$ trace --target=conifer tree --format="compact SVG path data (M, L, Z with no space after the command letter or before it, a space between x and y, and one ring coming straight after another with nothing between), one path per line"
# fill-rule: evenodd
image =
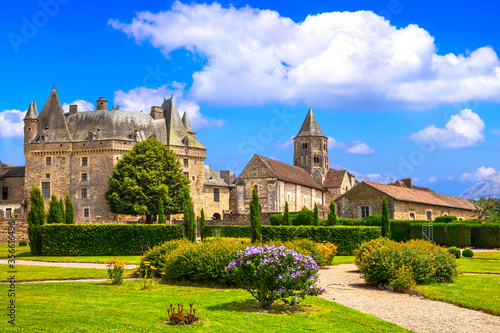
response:
M157 219L158 224L164 224L166 223L165 219L163 203L163 201L160 197L158 205L158 221Z
M200 236L202 241L206 240L205 239L205 233L204 229L205 225L205 217L204 210L202 207L200 215Z
M385 237L390 238L390 231L389 212L387 202L384 196L382 203L382 237Z
M32 185L32 186L29 192L30 194L30 200L31 206L27 216L28 228L28 234L30 242L30 246L31 254L36 255L41 255L41 241L40 226L44 224L45 220L45 214L44 201L39 187Z
M59 208L62 219L61 220L59 223L65 223L65 210L64 203L62 199L62 197L59 201Z
M315 203L314 206L314 210L313 225L315 226L319 226L319 217L317 203Z
M51 199L49 203L49 210L47 218L47 222L48 224L57 223L62 223L62 220L63 221L59 203L55 194L52 194Z
M249 215L251 226L251 243L257 243L255 242L262 243L262 233L261 220L259 203L258 196L256 188L252 188L252 199L250 203L250 217Z
M72 202L68 193L66 193L65 202L65 223L68 224L74 224L74 216L75 216L74 212L74 208Z
M185 237L192 242L196 242L196 220L193 203L190 194L188 185L184 190L184 225Z
M286 225L292 225L292 221L289 212L289 207L288 202L285 202L285 208L283 216L283 224Z
M330 212L329 212L327 221L329 226L333 226L337 224L338 220L338 217L336 213L336 208L335 204L333 200L331 200L329 206Z

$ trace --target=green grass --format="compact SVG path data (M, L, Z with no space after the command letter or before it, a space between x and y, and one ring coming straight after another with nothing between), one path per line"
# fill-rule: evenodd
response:
M425 285L416 286L416 290L423 293L424 297L439 301L451 303L459 306L476 310L480 310L491 314L500 315L500 289L500 276L492 275L459 275L455 283L449 283Z
M35 256L31 255L29 246L24 247L20 247L16 244L16 258L19 260L42 261L53 262L78 262L99 263L103 263L112 258L116 258L124 260L128 264L139 264L140 260L143 256ZM4 259L7 258L8 252L8 244L0 244L0 259Z
M337 265L341 264L354 263L355 261L355 256L335 256L332 262L332 265Z
M14 271L17 273L8 273L13 270L9 268L9 265L4 264L0 264L0 271L1 281L6 281L11 274L15 274L16 280L19 281L30 281L53 280L66 280L85 279L104 278L108 278L108 274L107 269L78 268L58 267L22 265L15 265ZM135 270L131 269L129 270L125 270L124 277L130 276Z
M494 252L486 252L474 253L474 256L470 259L487 259L496 260L500 260L500 251L496 251Z
M410 332L402 328L374 317L321 298L307 298L302 311L290 312L283 312L283 307L273 307L268 311L258 308L248 293L237 289L220 289L190 286L155 285L153 290L140 290L141 281L126 281L123 286L113 286L108 283L63 283L17 284L16 289L16 305L17 321L15 327L8 326L5 319L0 325L0 330L7 332L169 332L336 332ZM171 326L160 323L161 319L167 317L167 308L170 303L176 304L180 303L189 309L188 302L194 302L197 316L202 317L202 321L193 325L182 327Z
M500 274L500 260L493 260L462 258L461 259L457 260L458 264L458 269L460 273L493 273Z

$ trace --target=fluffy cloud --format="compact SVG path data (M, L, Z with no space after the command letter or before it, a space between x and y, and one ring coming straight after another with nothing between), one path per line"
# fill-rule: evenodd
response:
M95 104L84 100L75 100L75 101L69 104L68 103L64 103L62 106L64 111L67 112L69 112L69 105L72 104L78 105L78 110L79 112L86 111L95 111Z
M469 173L463 173L460 177L461 180L482 181L481 180L497 171L494 168L481 166L481 167L477 168L475 172Z
M328 148L331 149L340 149L345 151L346 153L351 154L374 154L375 150L365 143L360 141L354 141L351 143L344 143L336 141L333 137L329 137L328 144Z
M438 181L438 178L435 176L431 176L430 178L429 176L428 183L434 183Z
M190 96L196 100L222 105L255 105L269 102L292 103L301 102L322 107L369 108L387 108L398 107L412 109L431 108L443 103L455 103L473 100L500 100L500 61L492 47L483 47L464 55L447 54L438 56L434 39L427 31L414 24L398 29L388 21L370 11L348 12L331 12L308 16L299 24L275 11L254 9L248 6L241 8L223 8L218 4L183 4L175 1L170 10L155 13L139 12L129 24L112 18L108 23L115 29L122 31L140 43L146 41L162 51L167 58L173 50L186 49L202 62L202 69L193 74L193 83L189 91Z
M293 140L293 135L290 139L284 142L281 142L279 139L273 146L273 148L281 149L285 149L291 146L293 146L294 141Z
M464 109L459 114L453 115L445 126L445 128L439 128L434 125L431 125L420 131L411 135L410 138L415 141L421 141L431 143L430 149L433 149L437 147L448 148L459 148L472 146L480 141L484 141L483 131L485 127L485 123L480 119L479 115L473 112L469 109Z
M24 124L23 120L27 111L22 111L13 109L15 110L7 110L0 112L0 137L11 138L22 138L24 135Z
M149 112L150 108L155 105L160 106L163 102L164 97L169 98L173 94L176 105L181 117L184 111L188 113L191 124L194 128L198 128L212 126L220 127L225 123L221 120L219 120L205 117L201 114L199 105L196 103L183 97L183 91L164 85L156 89L152 89L144 87L135 88L126 92L120 90L115 92L114 101L114 105L119 105L121 110L134 111L140 111Z

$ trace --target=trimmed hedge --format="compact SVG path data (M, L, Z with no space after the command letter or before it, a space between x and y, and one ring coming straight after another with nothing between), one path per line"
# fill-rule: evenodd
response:
M433 240L437 245L447 246L466 247L470 246L471 242L471 224L455 223L435 223L432 224L433 228ZM410 226L410 239L422 239L422 224L415 224L411 223Z
M390 229L391 233L390 238L393 240L398 242L410 240L410 222L408 221L403 221L393 220L391 221L390 222Z
M474 224L470 226L471 230L471 246L478 248L500 248L500 224L488 224L474 225Z
M450 216L439 216L435 218L435 222L438 223L449 223L457 221L459 219L455 216L454 216L448 215Z
M251 226L221 225L205 225L204 231L205 233L205 237L213 237L218 236L232 238L251 238Z
M140 255L146 252L150 248L170 240L183 238L183 225L163 225L155 224L151 225L139 224L130 225L114 224L81 224L75 225L59 224L41 225L42 251L42 255L59 256L67 255L76 256L88 256L111 255L115 256L124 255Z

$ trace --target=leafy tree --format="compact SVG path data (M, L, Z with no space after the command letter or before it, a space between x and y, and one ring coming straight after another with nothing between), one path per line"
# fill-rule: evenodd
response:
M318 226L319 224L319 217L317 203L315 203L314 206L314 211L313 224L314 226Z
M285 202L285 208L283 218L283 224L286 225L292 225L292 221L289 212L289 207L288 202Z
M202 241L206 240L205 239L204 226L205 228L205 219L204 210L202 207L200 215L200 236Z
M498 199L494 197L488 196L488 198L483 197L478 200L471 200L473 203L483 208L482 217L481 215L482 218L495 219L499 217L500 217L500 199Z
M386 237L390 238L390 228L389 215L389 211L386 199L384 196L382 203L382 237Z
M36 255L40 255L42 250L41 245L42 245L41 240L40 226L44 224L45 220L45 209L43 197L39 187L34 185L33 184L30 190L29 190L31 206L27 216L28 228L28 234L30 242L30 246L31 254Z
M51 199L49 203L49 210L47 218L47 222L48 224L57 223L61 223L63 222L63 218L61 210L59 201L55 195L56 194L52 194Z
M254 243L256 242L261 243L262 241L262 232L260 210L258 196L257 191L254 187L252 190L252 199L250 203L250 217L249 215L251 226L251 242Z
M163 203L162 199L160 197L158 207L158 221L157 219L158 224L164 224L166 223L165 219Z
M66 193L65 202L64 201L65 207L65 223L68 224L74 224L74 216L75 216L74 212L74 208L72 202L68 193Z
M181 166L174 152L155 138L150 138L136 144L134 148L123 156L116 166L108 182L108 189L105 194L111 212L119 214L146 215L146 223L152 223L152 216L158 212L159 199L162 199L165 214L180 214L183 210L183 189L190 182L182 173Z
M190 194L188 185L184 190L184 225L185 237L192 242L196 242L196 219L194 211L194 206Z
M338 222L338 217L336 213L336 208L335 204L333 200L330 201L329 210L330 210L328 216L327 220L327 224L330 226L333 226L337 224Z

